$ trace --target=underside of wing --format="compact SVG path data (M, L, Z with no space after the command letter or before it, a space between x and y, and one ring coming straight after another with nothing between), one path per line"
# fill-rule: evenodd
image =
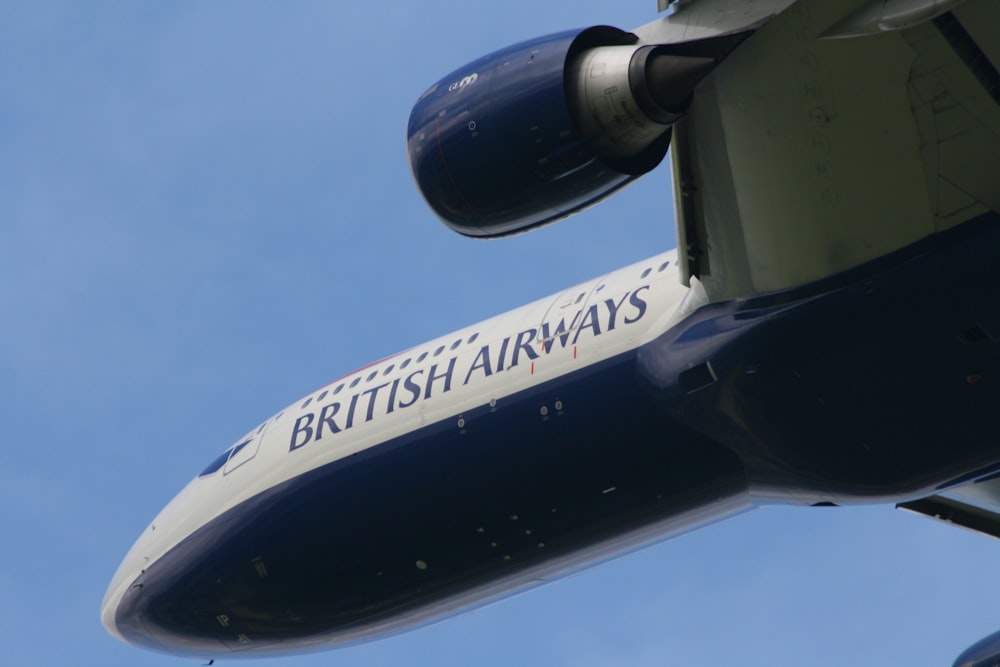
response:
M992 0L879 0L768 2L701 0L690 3L668 3L673 13L638 31L645 41L674 41L734 31L758 21L759 29L722 63L696 90L688 115L674 130L672 151L678 243L684 257L685 278L698 277L713 302L785 289L833 275L1000 208L1000 30L1000 4ZM887 17L887 6L905 9Z

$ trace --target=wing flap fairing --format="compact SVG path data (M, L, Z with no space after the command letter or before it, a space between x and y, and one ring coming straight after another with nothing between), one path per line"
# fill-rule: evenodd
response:
M995 473L977 481L967 482L927 497L897 504L897 508L910 511L996 538L1000 538L1000 476Z

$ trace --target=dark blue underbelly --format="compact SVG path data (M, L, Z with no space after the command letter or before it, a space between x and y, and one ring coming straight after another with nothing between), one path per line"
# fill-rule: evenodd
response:
M746 465L754 489L771 496L804 491L836 502L894 500L931 494L955 481L1000 470L1000 217L991 214L852 271L799 289L706 307L639 352L639 374L660 399L663 412L689 428L732 448ZM677 381L687 369L710 363L717 380L693 393Z
M747 489L741 461L728 450L666 418L637 380L633 352L464 414L464 429L449 419L300 476L251 499L209 523L155 563L137 581L143 587L126 594L116 618L126 639L174 652L181 645L198 656L244 649L289 650L316 642L354 639L395 628L403 615L437 617L496 594L496 581L554 575L626 534L660 524L691 509L720 507Z

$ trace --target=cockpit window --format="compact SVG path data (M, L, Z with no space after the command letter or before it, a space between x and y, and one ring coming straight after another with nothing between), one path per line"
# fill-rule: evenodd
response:
M209 464L197 477L203 477L215 473L225 465L230 456L234 455L250 443L252 438L243 441L229 448Z

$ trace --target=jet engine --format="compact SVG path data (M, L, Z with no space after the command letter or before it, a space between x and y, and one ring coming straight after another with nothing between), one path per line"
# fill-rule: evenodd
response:
M1000 630L977 642L963 652L953 663L953 667L1000 667Z
M521 232L565 217L595 203L656 166L667 152L671 125L683 114L699 81L716 65L718 58L694 55L674 47L642 45L635 35L611 27L601 26L549 35L508 47L468 64L436 83L421 96L409 116L408 153L415 180L432 210L455 231L472 237L495 237Z

